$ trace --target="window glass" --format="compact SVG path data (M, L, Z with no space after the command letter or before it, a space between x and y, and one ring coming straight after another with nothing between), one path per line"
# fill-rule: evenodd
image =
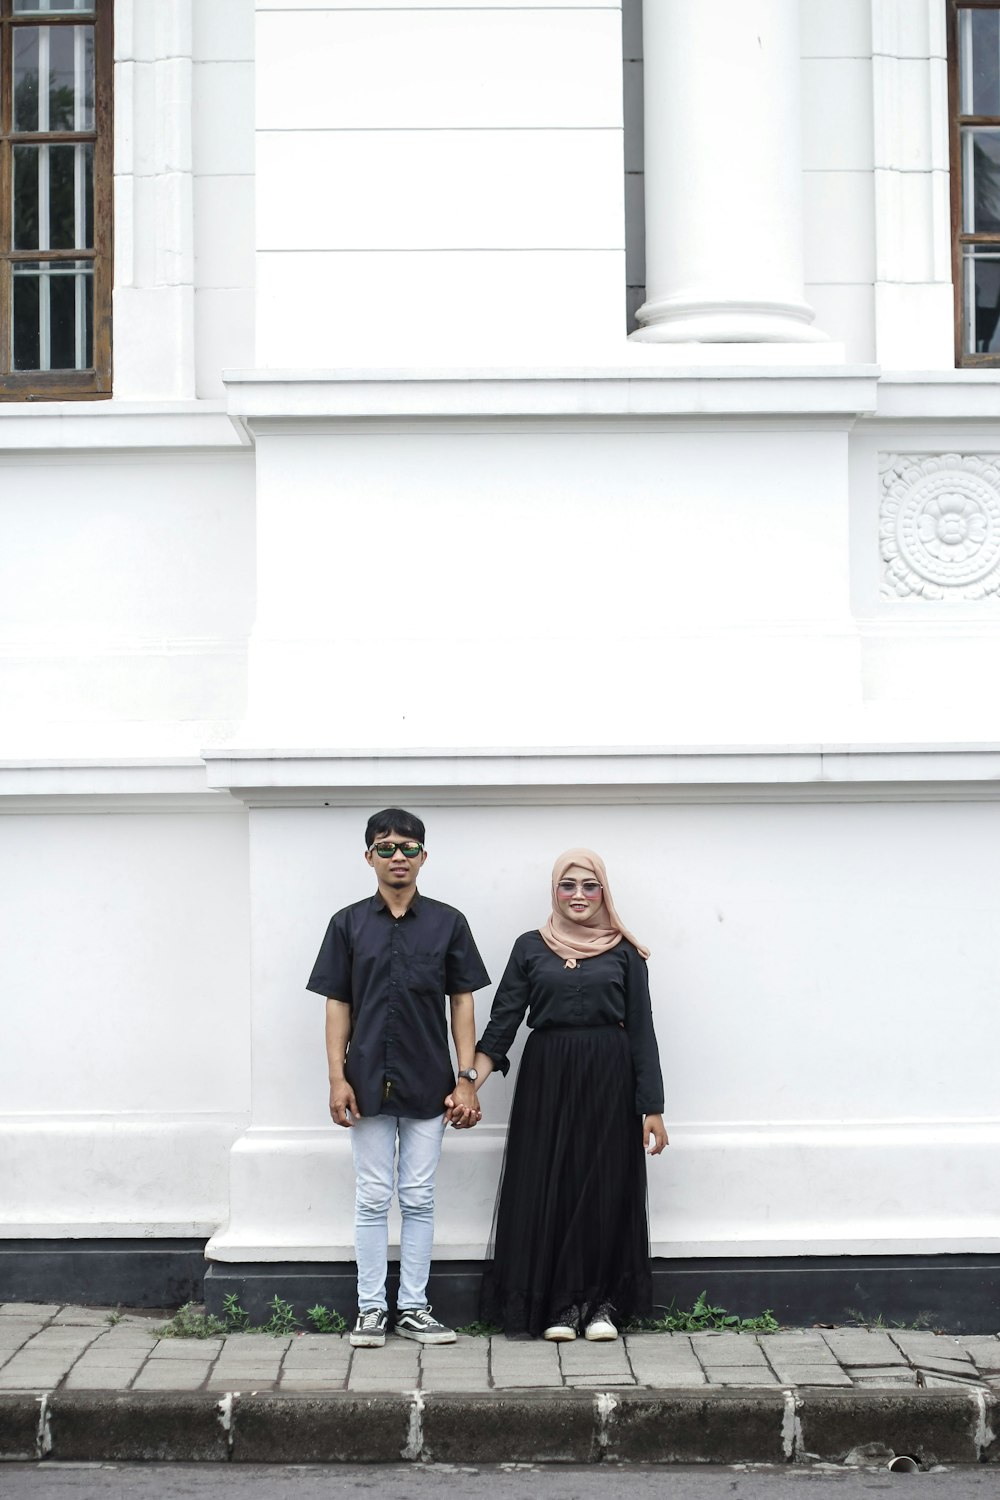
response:
M1000 319L1000 246L993 248L976 249L967 247L963 255L962 274L963 312L963 346L967 352L989 355L1000 353L998 326Z
M1000 128L965 128L961 132L963 216L963 233L1000 233Z
M14 249L19 250L42 249L93 249L93 148L91 143L34 145L16 145L13 149L14 188Z
M13 11L14 15L35 14L57 16L84 14L92 14L95 8L93 0L14 0Z
M951 172L953 192L953 270L956 316L956 359L958 364L1000 364L1000 107L1000 2L968 4L965 0L948 0L949 87L951 103Z
M17 262L13 267L13 336L14 368L19 371L76 370L89 368L93 363L93 262L79 261Z
M0 0L0 401L110 395L111 358L114 0Z
M1000 12L995 10L963 9L959 16L959 57L961 77L961 113L967 115L1000 115Z
M94 120L94 26L61 26L57 27L17 27L13 34L13 128L16 133L93 130Z

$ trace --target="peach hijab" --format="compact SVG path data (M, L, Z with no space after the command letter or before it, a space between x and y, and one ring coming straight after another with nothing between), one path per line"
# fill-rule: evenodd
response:
M565 967L574 969L579 961L608 951L620 943L623 937L633 944L645 960L650 953L623 925L614 905L603 860L594 851L575 847L564 852L556 859L552 874L552 912L546 924L538 929L542 939L551 950L566 960ZM603 888L603 904L585 924L578 924L570 921L559 912L556 887L571 866L577 866L592 872Z

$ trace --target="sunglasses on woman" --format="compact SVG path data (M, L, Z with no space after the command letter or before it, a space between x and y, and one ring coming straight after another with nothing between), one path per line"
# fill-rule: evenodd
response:
M382 841L374 843L370 846L370 852L374 851L380 858L387 859L391 858L398 849L407 859L416 859L424 849L422 843L415 841L394 842Z
M579 889L586 899L592 901L600 899L603 888L600 882L593 880L576 881L569 879L562 879L557 884L557 891L560 896L571 898Z

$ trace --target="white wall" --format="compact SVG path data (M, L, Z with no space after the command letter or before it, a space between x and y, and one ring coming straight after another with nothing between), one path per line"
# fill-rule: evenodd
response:
M186 400L223 395L221 370L253 362L253 0L115 0L115 224L114 391L116 399Z
M242 742L260 745L633 745L829 736L859 702L855 628L849 616L845 434L787 422L752 432L707 426L566 423L561 429L397 427L258 436L258 605L251 650L250 713ZM402 630L408 643L402 656L393 644Z
M246 821L237 813L107 815L6 816L0 840L0 885L4 889L5 933L0 960L0 1228L16 1236L208 1234L225 1208L228 1150L246 1119L250 1086L248 1033L249 937Z
M993 1248L995 957L991 936L995 769L923 771L942 740L998 741L992 685L1000 658L1000 485L993 377L951 372L938 0L803 0L802 13L806 295L847 357L918 371L911 383L845 370L838 352L689 347L672 352L626 344L620 12L600 3L351 6L336 0L117 0L115 400L0 409L0 781L3 877L14 934L2 953L0 1168L9 1234L210 1232L234 1210L214 1249L233 1258L348 1255L348 1143L327 1125L319 1005L302 987L329 911L368 888L357 834L367 811L397 794L429 815L428 890L466 908L496 974L513 934L542 917L549 861L564 844L591 841L608 857L628 919L650 943L675 1145L652 1175L656 1248L676 1254ZM950 561L889 591L893 515L880 474L888 453L950 463L949 485L969 499L967 543L998 563L970 589ZM511 1089L491 1083L485 1129L447 1142L440 1241L447 1255L481 1250ZM711 745L821 746L804 786L783 761L757 787L712 784ZM327 387L252 408L221 372L252 362L340 370ZM223 815L198 757L220 741L264 766ZM515 366L486 396L482 380L350 380L344 366ZM830 760L878 740L890 770L829 798ZM392 781L420 746L470 751L430 785ZM343 754L291 791L267 757L279 749ZM683 794L650 778L657 748L693 746ZM531 747L568 747L564 782L527 785ZM632 759L608 793L585 746L625 746ZM990 472L975 492L962 490L970 458ZM367 750L375 767L365 783L348 751Z
M618 7L585 3L563 6L309 6L257 0L257 363L262 366L478 363L624 345L625 311L621 16Z
M817 325L845 344L848 361L866 362L876 358L874 306L875 253L872 46L872 0L801 0L803 196L806 297L816 312Z
M7 543L0 549L0 690L5 706L4 755L55 759L97 754L196 754L206 742L230 731L245 713L247 635L253 612L254 563L253 470L250 454L173 453L0 453L0 523Z
M998 1142L993 1064L1000 1028L992 1003L1000 968L989 934L997 805L721 805L707 797L685 806L527 805L512 791L504 806L450 805L447 792L416 808L427 819L430 856L420 888L465 910L494 981L500 977L513 937L546 918L550 862L564 846L590 844L606 856L619 910L652 952L650 969L672 1147L649 1171L652 1237L657 1254L915 1253L968 1248L1000 1230L987 1184ZM211 1248L222 1259L350 1257L352 1197L349 1138L328 1123L322 999L303 990L330 913L372 889L361 847L366 808L259 808L251 813L254 902L254 1124L233 1155L232 1219ZM488 1232L514 1072L484 1087L484 1124L472 1134L448 1134L440 1193L436 1245L441 1256L481 1255ZM476 997L480 1029L490 1012L488 990Z
M193 177L196 392L201 397L223 396L222 371L252 365L254 356L254 54L253 0L195 0L193 11L192 160Z

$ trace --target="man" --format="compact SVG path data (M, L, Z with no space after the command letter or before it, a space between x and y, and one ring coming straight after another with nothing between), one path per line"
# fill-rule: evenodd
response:
M398 1138L398 1199L401 1213L400 1276L394 1332L427 1345L455 1342L455 1333L433 1318L425 1297L433 1242L434 1183L445 1125L468 1128L480 1119L473 1066L476 1036L473 992L490 982L464 916L452 907L418 894L417 876L427 858L424 822L400 808L389 808L370 817L365 833L366 859L377 877L377 894L341 910L331 919L307 988L327 997L326 1028L331 1117L337 1125L350 1129L356 1182L355 1237L358 1272L358 1317L349 1341L356 1347L382 1347L387 1332L387 1224ZM448 1050L444 995L450 996L451 1027L459 1068L457 1083Z

